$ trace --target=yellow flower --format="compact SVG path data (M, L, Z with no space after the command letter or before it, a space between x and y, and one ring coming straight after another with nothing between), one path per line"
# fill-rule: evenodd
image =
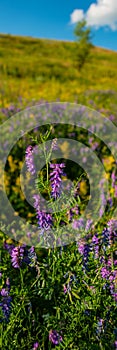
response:
M109 156L105 158L103 158L103 163L106 170L107 171L111 170L113 165L115 162L114 157L113 156Z
M86 183L87 182L83 180L80 184L80 191L81 195L85 195L84 196L87 194L87 190L88 188Z
M14 212L14 216L18 216L20 214L18 212Z
M104 175L107 180L109 180L110 176L110 174L109 173L105 173L105 175Z
M19 186L20 186L20 177L17 177L16 181L16 185Z
M32 217L34 215L32 213L28 213L28 217Z
M69 143L66 141L65 140L62 144L61 146L60 144L60 147L63 153L63 156L68 158L69 156Z
M113 188L110 189L110 194L114 195L115 189Z

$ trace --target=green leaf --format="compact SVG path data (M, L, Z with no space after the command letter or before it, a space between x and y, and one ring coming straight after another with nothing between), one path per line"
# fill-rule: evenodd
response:
M80 299L79 295L77 294L75 290L72 290L72 294L78 299Z

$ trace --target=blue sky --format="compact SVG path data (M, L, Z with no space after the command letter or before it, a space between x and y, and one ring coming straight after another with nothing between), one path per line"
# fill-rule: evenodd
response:
M19 35L36 37L43 38L48 38L62 40L74 40L73 30L76 22L74 21L80 19L80 16L85 16L91 26L94 37L93 41L94 45L107 48L112 49L117 51L117 0L82 0L82 2L77 0L61 0L57 1L53 0L0 0L0 33L6 33Z

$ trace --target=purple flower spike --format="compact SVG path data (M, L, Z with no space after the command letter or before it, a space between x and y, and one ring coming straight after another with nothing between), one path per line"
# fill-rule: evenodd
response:
M95 258L97 259L98 258L99 250L99 241L98 236L99 235L95 234L92 239L93 246L95 254Z
M63 338L62 340L62 336L59 335L56 330L50 330L49 335L49 341L51 341L54 345L58 345L61 341L62 343Z
M11 304L12 298L9 296L10 286L9 284L8 290L4 288L3 287L0 293L2 297L2 298L0 305L1 309L2 307L2 313L3 311L4 318L6 322L9 320L10 311L11 307Z
M63 169L65 166L65 164L63 163L59 164L50 164L50 169L51 167L52 171L50 174L50 180L52 189L51 196L56 200L60 195L60 187L61 183L62 179L61 181L61 176L65 175L63 171Z
M34 207L36 210L38 222L38 225L40 229L44 229L47 230L51 228L52 224L52 219L51 215L45 212L40 210L40 199L39 195L35 195L33 196L34 200Z
M31 145L27 147L26 152L26 156L25 156L27 168L29 172L33 175L36 173L35 166L34 167L33 152L33 148Z
M6 249L7 250L10 255L11 255L12 251L15 246L13 244L9 244L5 241L3 246L5 250Z
M20 268L23 258L24 254L24 247L19 246L17 247L16 247L12 250L11 255L12 266L15 268Z

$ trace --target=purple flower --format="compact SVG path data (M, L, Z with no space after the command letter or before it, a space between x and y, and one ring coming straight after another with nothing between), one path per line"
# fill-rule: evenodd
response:
M102 333L103 327L103 319L99 319L98 324L97 322L97 327L96 331L97 335L100 335L101 331Z
M12 244L5 243L7 242L5 241L3 246L5 250L6 249L9 253L11 256L11 253L13 249L15 246Z
M99 235L95 234L92 239L93 246L94 246L95 256L96 260L98 258L99 250L99 241L98 236Z
M110 256L107 262L107 266L110 267L112 266L112 258Z
M70 208L71 209L67 211L68 216L70 221L71 221L75 213L77 216L79 214L79 210L78 205L74 206L76 207Z
M93 223L92 219L88 219L86 223L86 227L85 228L86 232L90 230L89 229L91 228L92 221Z
M112 182L112 186L114 189L115 185L116 179L115 171L113 171L111 176Z
M24 252L24 246L19 246L14 248L13 248L11 253L11 257L12 265L14 268L20 268L21 265L23 260Z
M33 246L29 249L25 249L23 260L23 262L24 262L31 267L35 267L36 266L37 256L35 252L35 250Z
M63 173L63 169L65 166L66 165L62 163L60 164L50 164L50 168L53 170L50 172L50 181L52 189L51 196L55 199L60 196L60 187L61 183L62 179L61 181L61 176L66 175Z
M113 296L114 299L117 303L117 293L115 292L114 291Z
M90 250L90 245L89 244L85 244L84 249L84 255L83 253L84 257L83 255L84 266L86 267L87 266L88 258Z
M107 279L109 277L109 273L107 269L105 268L107 267L102 267L101 272L101 274L102 278Z
M36 255L34 247L32 246L28 251L29 265L31 266L35 266L37 259L37 255Z
M34 195L33 197L35 201L34 204L34 206L36 210L38 222L38 225L40 229L44 229L47 230L51 228L52 224L52 216L49 214L45 212L40 210L40 196L38 195Z
M114 344L115 346L115 350L117 350L117 342L116 340Z
M63 286L64 294L68 293L67 292L67 287L65 285Z
M85 254L84 253L85 241L86 240L81 239L83 240L79 240L81 241L77 242L78 246L78 250L81 255Z
M83 229L84 227L84 220L85 219L81 218L77 220L74 219L72 225L73 228L76 229Z
M33 345L33 350L34 350L38 349L39 345L38 341L37 343L36 341Z
M40 201L40 197L37 193L37 195L33 195L34 203L34 207L38 213L38 210L40 210L40 204L39 206Z
M61 341L62 343L63 338L62 340L62 336L59 335L56 330L50 330L49 333L49 341L51 341L54 345L58 345Z
M9 295L10 289L10 281L9 284L8 289L4 288L3 287L0 293L2 297L1 303L0 304L0 308L1 306L4 317L5 321L8 321L9 319L10 312L11 308L11 303L12 299ZM7 281L8 283L8 280Z
M51 148L52 146L52 150L57 150L58 149L57 142L57 138L55 138L54 140L53 138L52 144Z
M110 219L112 220L109 220L107 224L108 228L111 233L115 231L117 228L117 220Z
M6 280L6 284L8 291L9 293L10 291L10 281L8 277Z
M117 197L117 185L115 185L115 197Z
M51 228L52 224L52 219L51 215L43 212L39 211L37 217L38 215L38 222L39 228L41 228L47 230Z
M109 245L111 245L114 241L114 240L116 237L117 224L117 220L112 220L112 219L108 222L107 227L108 225L109 237Z
M34 164L33 153L33 148L31 145L27 147L26 152L26 156L25 156L27 168L29 172L30 172L33 176L36 172Z

